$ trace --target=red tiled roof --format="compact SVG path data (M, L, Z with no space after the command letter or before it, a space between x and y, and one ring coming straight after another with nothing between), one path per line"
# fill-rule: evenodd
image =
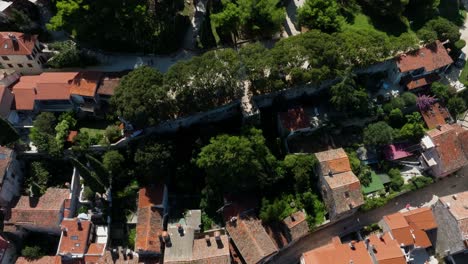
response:
M59 256L44 256L39 259L35 260L30 260L24 257L19 257L16 261L15 263L18 264L62 264L61 257Z
M101 95L106 95L110 96L114 95L115 90L118 85L119 85L120 81L120 80L124 75L128 74L129 71L123 71L121 72L105 72L102 77L98 88L97 93Z
M227 264L231 263L230 261L229 238L225 235L220 235L220 247L213 236L209 236L210 244L209 246L204 238L197 239L193 239L192 256L186 258L170 259L166 260L166 256L163 263L168 264Z
M372 262L371 258L365 246L364 242L354 242L354 250L347 244L342 244L339 238L335 237L332 242L326 245L310 251L303 253L304 264L329 263L338 264L347 264L351 263L362 264L371 264Z
M261 220L254 216L245 212L242 212L242 205L238 205L237 203L234 203L226 207L232 210L224 210L224 218L227 219L226 225L226 229L239 252L246 263L256 263L278 251L278 248L271 238L267 233L262 225ZM233 217L237 217L237 220L233 222L229 221Z
M328 175L330 171L334 174L344 172L351 171L351 169L347 154L342 148L337 149L329 150L326 151L315 153L316 158L320 164L321 170L323 175Z
M75 254L84 254L87 250L89 238L91 230L91 223L89 220L69 219L64 219L61 223L62 233L59 246L58 247L58 255L67 255L68 253ZM66 231L63 230L66 229Z
M97 256L103 256L105 253L105 244L97 243L91 243L86 253L87 257L88 255Z
M448 65L452 64L453 62L446 49L440 41L436 41L436 43L427 46L400 56L396 59L398 67L401 72L406 72L425 67L425 71L430 72Z
M433 73L419 78L410 80L406 85L408 89L408 90L412 90L431 84L441 79L441 78L437 73Z
M298 211L287 217L283 220L283 222L286 226L289 232L291 241L294 241L308 234L309 230L308 224L306 219L306 215L303 211Z
M391 237L387 232L380 238L375 235L369 236L369 244L373 246L373 253L375 257L379 264L406 264L405 257L397 241L391 238Z
M70 194L69 189L52 188L48 188L45 194L38 198L32 198L28 196L21 196L18 202L14 208L12 208L12 214L8 222L18 225L32 225L37 227L50 228L54 228L58 227L63 216L61 212L65 200L69 198Z
M66 100L70 99L70 90L71 82L78 73L76 72L45 72L40 75L34 76L22 76L18 82L13 87L13 92L15 96L16 108L18 110L33 110L35 100Z
M308 116L302 107L298 107L296 108L288 109L288 111L286 112L279 113L279 118L282 125L285 129L291 131L291 132L299 129L306 128L310 127L310 120Z
M15 96L15 109L18 110L34 110L35 99L36 95L34 89L14 89L13 92Z
M10 114L10 110L14 99L14 95L13 94L9 89L2 85L0 85L0 117L7 119L9 114Z
M18 32L0 32L0 55L31 55L37 40L37 35L31 35Z
M428 128L431 129L436 128L437 126L446 124L447 122L451 117L449 111L438 103L436 103L431 106L431 108L425 111L421 111L421 114Z
M437 228L434 217L430 208L422 208L402 213L397 213L385 216L383 219L390 229L392 235L397 242L406 246L410 245L414 245L425 248L432 246L432 245L425 231Z
M78 131L71 130L73 131L70 131L67 137L67 140L65 141L69 142L73 142L75 137L78 135Z
M86 72L80 72L73 80L71 84L71 94L82 95L82 96L93 97L95 96L98 85L101 78L102 74L101 72L88 71Z
M427 132L427 134L432 140L435 146L437 152L440 159L440 164L438 164L442 175L458 170L464 166L468 165L467 153L464 152L464 147L465 142L462 142L461 139L465 139L468 132L456 124L451 125L445 124L440 127L440 129L433 129Z
M161 184L156 187L145 187L140 189L139 193L137 218L135 250L140 251L146 251L160 253L161 251L161 245L159 236L163 230L163 221L162 214L163 208L157 208L154 206L163 205L164 185Z

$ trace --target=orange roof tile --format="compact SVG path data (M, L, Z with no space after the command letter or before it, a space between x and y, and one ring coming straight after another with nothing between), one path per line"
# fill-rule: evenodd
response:
M21 196L17 204L12 210L11 217L8 222L18 225L33 225L39 227L50 228L54 228L59 226L62 215L61 211L65 200L69 198L70 194L69 189L52 188L48 188L45 194L38 198L32 198L28 196Z
M341 148L337 149L329 150L326 151L315 153L315 155L319 161L321 170L323 175L328 175L330 171L335 174L336 173L346 172L351 170L350 164L346 152Z
M140 189L138 199L138 205L135 249L138 251L147 251L159 253L161 252L161 245L159 236L163 230L162 208L157 208L154 206L162 205L164 193L164 184L159 184L155 187L144 187Z
M440 129L433 129L425 133L432 139L432 140L436 148L440 161L439 165L442 176L468 165L468 153L464 153L464 145L465 143L460 140L464 138L464 134L468 132L456 124L451 125L445 124L440 127Z
M414 225L415 228L422 230L430 230L438 227L433 214L431 208L427 207L422 207L424 208L420 208L408 211L403 213L404 218L405 218L409 225Z
M436 44L431 44L419 49L412 52L407 53L400 56L396 59L398 67L401 72L406 72L425 67L425 71L430 72L448 65L452 64L453 62L446 49L440 41L436 41Z
M365 242L354 242L354 249L347 244L341 244L340 239L334 239L331 243L303 254L305 264L327 263L340 264L348 264L352 262L358 264L368 264L373 263L364 243Z
M102 73L100 72L86 71L88 72L80 72L73 80L71 84L71 94L82 95L82 96L93 97L95 96L98 85L102 75Z
M105 252L105 244L97 243L91 243L86 253L88 255L96 255L103 256Z
M372 245L373 248L372 253L375 257L379 264L406 264L405 257L397 241L391 238L391 236L387 233L380 238L375 235L369 236L369 245Z
M68 84L60 83L37 83L36 88L37 92L36 95L35 100L69 100L70 98L70 88Z
M444 125L446 124L448 120L450 120L451 116L449 112L446 108L442 106L438 103L433 104L431 108L425 111L421 111L421 114L426 124L429 129L433 129L440 125Z
M406 85L408 89L409 90L413 90L427 85L437 81L441 78L438 74L434 73L422 77L418 79L411 79Z
M37 40L37 35L31 35L18 32L0 32L0 55L31 55Z
M62 230L66 229L66 231L62 231L59 247L58 245L58 254L63 255L67 255L68 253L75 254L84 254L88 247L88 243L91 230L91 223L89 220L69 219L63 219L61 224Z
M15 96L15 109L18 110L34 110L35 101L35 97L36 95L34 89L14 89L13 92Z
M35 260L31 260L24 257L19 257L16 261L15 263L18 264L60 264L62 263L61 258L60 256L44 256L40 258Z

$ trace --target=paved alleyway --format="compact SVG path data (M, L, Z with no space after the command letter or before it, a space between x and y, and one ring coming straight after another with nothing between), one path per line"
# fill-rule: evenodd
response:
M359 212L353 216L336 223L332 225L312 233L298 241L296 244L277 255L270 263L281 264L293 264L298 263L302 253L323 245L329 242L333 236L340 236L356 230L363 226L378 222L384 215L390 214L398 211L404 208L408 203L414 207L421 204L430 202L434 195L441 196L449 195L459 192L468 190L468 166L457 174L462 176L451 176L427 187L416 191L405 194L394 199L383 207L367 212Z

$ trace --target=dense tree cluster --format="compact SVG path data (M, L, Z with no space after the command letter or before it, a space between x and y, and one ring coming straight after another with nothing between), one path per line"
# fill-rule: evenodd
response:
M210 17L213 26L216 30L218 34L225 35L232 34L237 35L242 34L248 36L257 36L259 35L268 36L278 31L285 19L285 8L281 6L280 0L259 0L255 1L249 0L222 0L220 11L212 13Z
M297 13L299 24L306 27L310 29L318 29L324 32L334 32L340 29L343 18L339 14L339 6L335 0L306 0L303 6L299 8Z
M81 41L103 49L115 51L139 51L164 53L177 50L180 46L189 21L188 16L182 15L184 7L184 1L180 0L147 1L143 0L132 1L124 0L55 0L56 13L47 25L49 30L65 30Z

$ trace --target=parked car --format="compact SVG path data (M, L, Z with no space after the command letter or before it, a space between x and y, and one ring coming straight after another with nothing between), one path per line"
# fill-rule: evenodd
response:
M463 68L466 62L466 54L463 52L461 52L461 53L457 59L455 63L455 66L459 68Z

